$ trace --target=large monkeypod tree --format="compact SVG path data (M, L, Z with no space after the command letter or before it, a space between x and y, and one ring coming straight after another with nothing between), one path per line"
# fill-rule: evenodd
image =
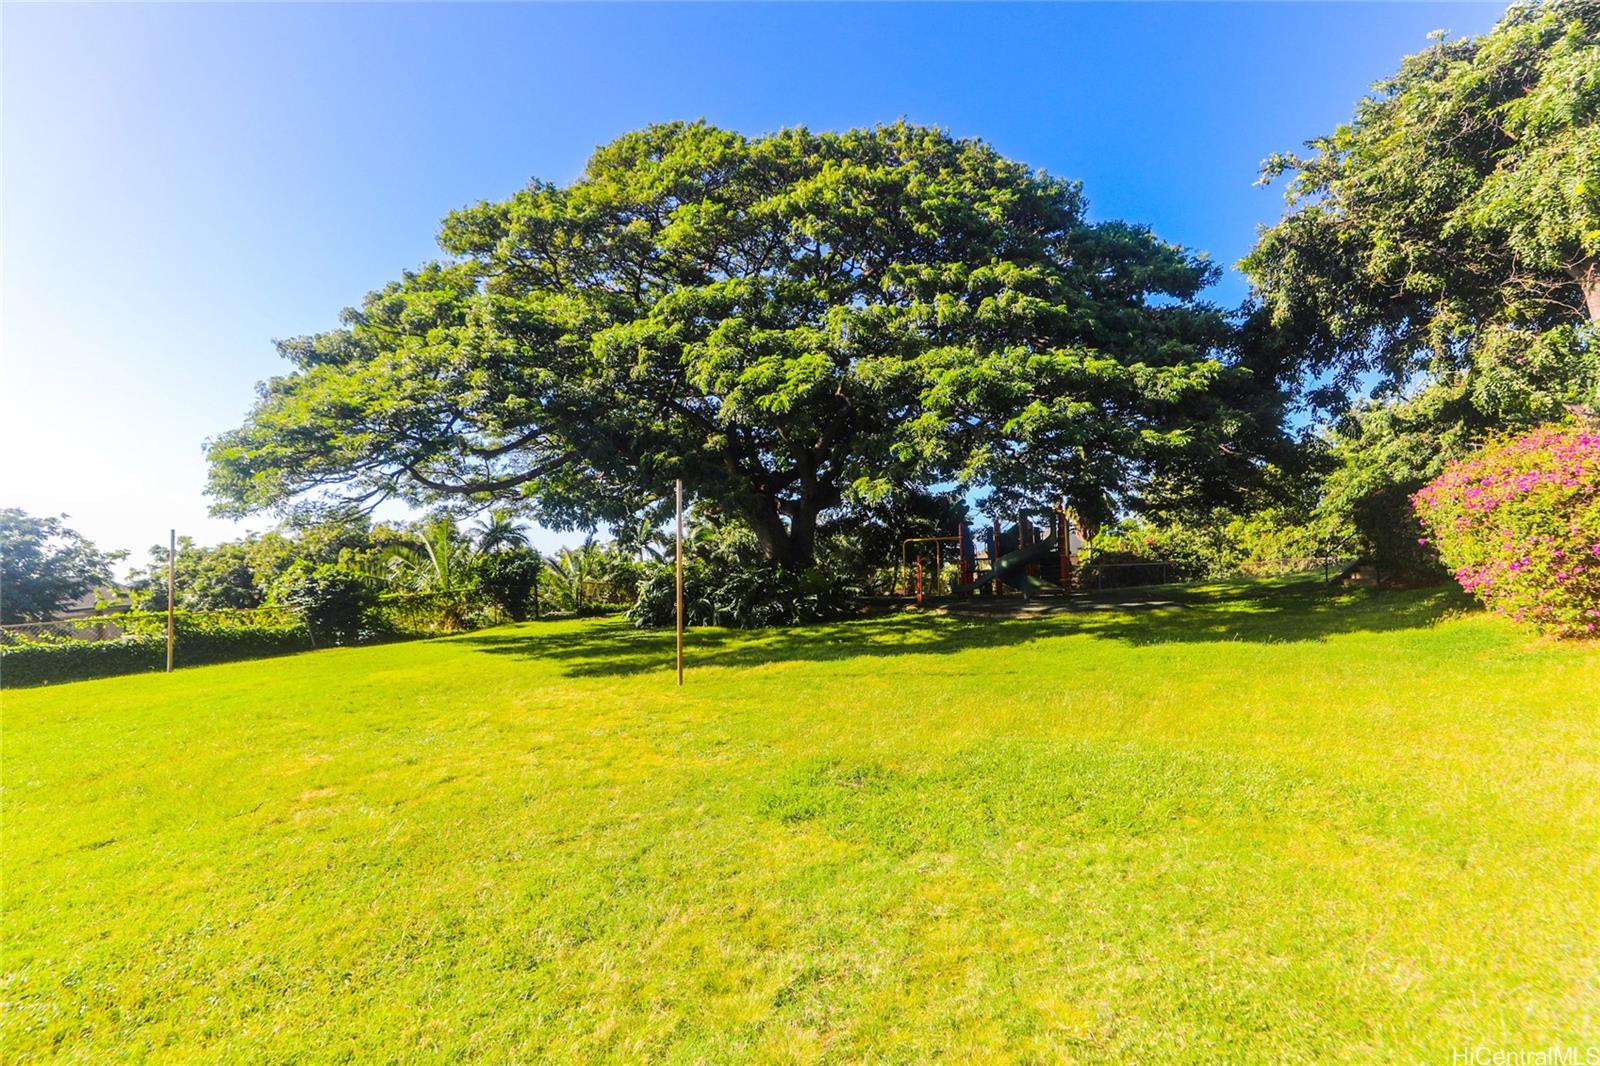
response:
M564 187L536 182L504 202L479 204L447 216L439 238L447 257L374 292L332 332L279 343L294 371L265 383L245 425L210 442L211 490L224 511L373 505L392 496L427 505L445 498L516 498L537 520L562 529L636 520L682 476L692 496L748 524L771 562L801 566L812 560L819 520L831 511L938 482L1101 500L1119 497L1171 456L1226 456L1242 422L1228 414L1227 388L1247 389L1249 374L1217 354L1223 318L1195 298L1214 268L1135 226L1087 223L1081 188L1004 158L985 144L906 124L832 134L793 129L754 139L700 124L667 124L628 134L597 151L578 180Z

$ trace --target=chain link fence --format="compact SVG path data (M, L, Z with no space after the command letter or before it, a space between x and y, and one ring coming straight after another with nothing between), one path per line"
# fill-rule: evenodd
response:
M373 613L377 621L397 634L427 636L458 632L505 621L497 608L471 602L463 593L392 594L380 597ZM0 648L63 643L112 641L131 636L165 635L167 620L166 611L125 611L0 626ZM304 620L291 607L267 606L254 608L174 611L177 629L222 632L268 629L304 629Z
M126 636L164 634L167 622L166 611L123 611L104 614L0 626L0 646L117 640ZM174 620L181 628L198 626L221 631L261 628L280 628L302 624L297 614L286 606L203 611L178 610L174 612Z
M1093 590L1228 579L1238 577L1254 578L1287 576L1320 572L1324 581L1330 581L1353 561L1355 557L1312 556L1276 559L1248 560L1225 570L1213 571L1200 561L1165 559L1116 562L1098 562L1091 560L1081 565L1074 577L1074 589Z

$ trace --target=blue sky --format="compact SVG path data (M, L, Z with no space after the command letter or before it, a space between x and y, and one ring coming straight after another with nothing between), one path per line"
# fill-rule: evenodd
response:
M1231 265L1248 249L1256 226L1280 216L1281 190L1252 187L1260 159L1334 127L1368 86L1441 27L1461 36L1489 29L1501 7L1477 4L1147 4L1119 5L402 5L4 5L3 12L3 375L0 379L0 505L72 515L72 524L104 546L144 550L173 525L207 543L272 524L267 518L241 525L207 517L201 441L240 422L258 380L282 370L270 340L331 327L340 308L433 254L437 220L454 206L508 195L531 178L570 181L595 145L648 122L699 117L752 134L794 124L833 129L906 118L987 139L1009 156L1084 182L1094 217L1135 219L1229 267L1211 298L1233 304L1246 290Z

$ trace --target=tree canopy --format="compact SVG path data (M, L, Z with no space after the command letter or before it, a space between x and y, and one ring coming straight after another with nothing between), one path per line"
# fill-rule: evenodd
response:
M111 582L111 566L122 556L101 552L93 543L63 524L64 517L35 517L17 508L0 508L0 622L11 623L50 619L80 597Z
M1560 417L1570 405L1594 405L1600 370L1600 201L1600 5L1591 0L1552 0L1512 6L1491 33L1475 38L1444 40L1404 60L1398 72L1359 103L1352 121L1308 143L1309 155L1275 155L1263 166L1264 181L1288 173L1288 214L1264 232L1242 265L1255 284L1262 312L1281 333L1276 343L1298 363L1315 401L1335 409L1346 404L1356 384L1373 380L1391 393L1425 380L1465 389L1483 420L1516 423Z
M1332 464L1319 510L1326 521L1352 525L1389 571L1432 571L1431 553L1419 550L1409 494L1496 429L1600 413L1600 81L1600 5L1591 0L1550 0L1512 6L1489 34L1460 40L1437 39L1357 104L1352 121L1308 143L1309 154L1272 156L1263 167L1264 181L1289 173L1287 215L1263 233L1242 265L1254 283L1254 309L1238 338L1249 359L1280 380L1298 383L1306 400L1332 414L1327 455Z
M536 181L505 201L480 203L448 215L439 234L445 257L406 274L344 313L340 329L278 343L294 370L265 383L245 425L210 442L211 490L223 512L372 505L395 496L425 506L449 499L516 499L529 514L558 529L623 523L654 505L680 476L693 496L749 524L770 561L804 564L814 551L819 515L901 490L951 481L1019 496L1068 495L1076 507L1098 514L1174 465L1214 474L1248 467L1246 443L1266 425L1251 372L1227 358L1225 317L1196 297L1215 274L1210 263L1129 223L1087 221L1081 187L1004 158L984 143L905 123L833 134L793 128L754 139L696 122L641 129L597 150L580 179L564 187Z

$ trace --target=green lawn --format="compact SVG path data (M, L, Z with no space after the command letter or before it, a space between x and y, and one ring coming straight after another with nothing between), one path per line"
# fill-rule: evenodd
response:
M1450 1064L1454 1048L1600 1044L1600 648L1538 640L1441 592L1332 597L1294 585L1187 591L1188 607L995 622L906 615L797 632L691 632L688 687L672 686L670 634L638 634L611 620L529 624L465 636L4 693L4 1056L10 1061L641 1061L955 1061L1420 1060Z

